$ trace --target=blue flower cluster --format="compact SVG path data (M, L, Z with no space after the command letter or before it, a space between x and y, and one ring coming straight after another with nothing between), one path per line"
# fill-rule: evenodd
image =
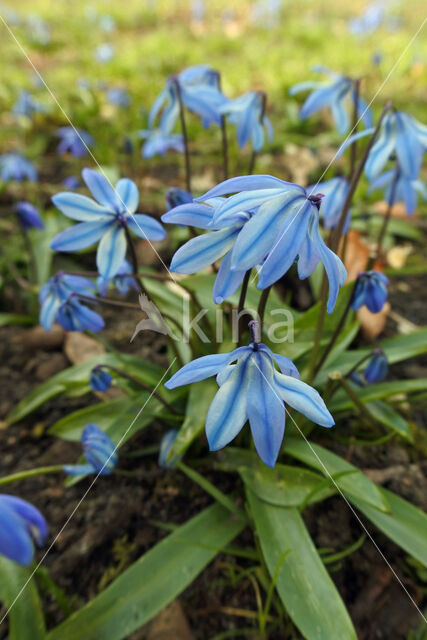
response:
M83 430L81 438L84 454L86 460L86 464L66 465L63 468L64 472L72 476L79 476L89 474L110 475L114 470L118 461L118 455L114 444L109 436L100 429L98 425L94 424L88 424Z
M34 554L34 543L41 547L48 535L48 529L46 521L38 509L28 502L20 498L11 495L0 494L0 553L10 559L24 566L29 566L33 560Z

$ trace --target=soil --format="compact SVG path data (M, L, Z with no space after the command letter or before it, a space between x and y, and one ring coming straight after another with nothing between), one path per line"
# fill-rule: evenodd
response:
M120 450L120 468L144 474L138 479L115 475L99 479L63 529L43 564L66 595L72 609L76 609L92 598L122 571L168 533L154 522L182 524L212 502L211 498L178 471L164 472L159 470L155 455L137 458L127 456L131 451L159 442L164 427L156 423L142 431ZM359 640L405 640L411 629L419 628L421 618L373 544L367 539L359 550L329 568L357 628ZM251 562L220 554L180 597L182 608L196 640L208 640L222 632L229 632L228 638L257 637L238 629L256 628L257 603L252 584L247 578L232 587L229 576L229 564L249 567ZM48 429L60 418L98 399L94 397L66 398L59 396L19 423L0 431L2 475L42 465L74 462L80 455L80 445L62 441L47 434ZM0 328L0 421L12 407L42 381L69 364L60 344L41 345L28 343L29 328ZM420 507L426 507L427 467L418 450L395 441L375 447L347 446L329 440L328 444L364 469L379 470L400 467L400 472L387 477L383 484ZM65 488L56 476L41 476L14 484L8 490L37 505L49 523L51 541L77 506L91 480L86 479L73 487ZM304 510L304 518L317 546L339 551L356 541L363 534L360 525L340 496ZM163 338L146 333L129 346L128 338L135 324L121 314L107 313L107 327L102 337L114 347L122 348L165 365L167 356ZM414 567L407 562L407 555L363 519L379 547L420 607L425 606L423 584ZM391 300L393 309L415 324L427 324L421 291L423 278L392 279ZM391 373L404 378L427 375L427 359L417 358L391 368ZM64 620L65 614L51 594L42 592L48 628ZM239 482L234 475L210 471L206 476L224 492L235 490ZM300 638L298 633L288 621L285 627L270 633L270 640ZM425 425L425 412L415 404L411 417L422 429ZM254 544L251 532L246 529L234 544L245 546ZM147 629L132 634L132 640L147 638ZM395 333L395 324L389 319L385 334ZM402 292L402 285L411 287L411 297ZM0 633L0 640L7 638L7 626Z

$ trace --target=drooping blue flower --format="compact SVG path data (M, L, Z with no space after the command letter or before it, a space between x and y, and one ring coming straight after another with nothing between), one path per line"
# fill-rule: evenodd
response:
M0 177L3 182L8 182L11 180L21 181L26 179L32 181L38 181L38 175L36 169L30 161L20 154L16 153L7 153L0 156Z
M257 452L263 461L270 467L274 467L283 439L285 427L285 411L284 402L302 413L312 421L325 427L331 427L335 422L317 391L299 379L299 374L291 360L275 353L262 343L253 342L250 346L240 347L229 353L204 356L189 363L177 372L165 385L169 389L196 382L216 375L219 388L208 411L206 422L206 433L211 451L223 448L233 440L248 420Z
M132 266L126 258L122 264L117 273L111 280L106 279L102 276L98 277L97 282L100 295L104 296L107 290L110 281L122 295L127 295L131 289L138 290L138 286L133 275L133 270Z
M63 303L74 293L80 293L84 295L89 295L95 291L95 285L89 280L83 277L66 274L63 272L59 272L51 278L42 288L39 295L39 301L41 306L39 320L40 324L46 331L50 330L57 317L58 310Z
M399 170L407 178L411 180L417 180L422 165L423 155L427 147L427 127L405 112L393 110L384 115L378 135L369 153L365 166L365 174L371 183L382 171L392 155L396 154ZM374 129L370 128L349 137L339 148L339 155L356 140L372 134Z
M25 116L31 118L34 113L41 113L46 112L46 107L32 96L28 91L22 90L12 108L12 113L17 116Z
M388 361L386 356L381 349L376 349L373 356L372 356L363 372L365 380L369 383L373 383L382 381L387 376L388 368Z
M191 193L178 187L172 187L167 190L166 196L166 200L169 210L183 204L185 204L193 202L193 197Z
M65 216L81 222L62 232L53 240L51 247L58 251L75 251L91 246L100 240L97 251L97 267L100 275L107 280L117 274L124 261L127 247L125 227L142 239L155 241L162 240L166 235L161 223L146 214L135 213L138 207L139 195L137 187L132 180L126 178L119 180L114 189L102 174L90 169L83 169L82 176L94 199L75 193L59 193L52 198L55 205Z
M81 440L86 461L86 464L70 465L66 465L62 468L68 475L75 476L90 474L108 475L112 473L117 465L118 460L118 456L115 445L109 436L101 430L99 426L95 424L87 424L82 433Z
M198 65L189 68L168 79L164 88L155 101L150 111L149 118L149 130L153 129L154 123L161 112L159 127L165 137L172 132L179 117L179 101L176 84L178 81L183 104L188 110L200 116L204 127L208 127L212 123L221 124L220 107L224 105L227 99L222 93L219 87L219 75L212 68L206 65Z
M180 153L184 153L185 148L182 134L174 134L172 133L164 134L161 129L154 129L152 130L140 130L138 133L140 138L145 140L141 150L141 154L145 159L149 159L156 155L160 155L164 156L168 151L172 150Z
M326 106L330 109L338 132L342 135L346 133L350 127L349 108L354 104L356 97L356 93L354 87L354 83L351 78L333 71L323 66L316 66L312 70L320 73L324 73L329 77L329 81L325 82L308 81L296 84L289 91L290 95L294 95L302 91L313 90L306 100L300 111L301 119L305 119ZM357 106L358 117L361 117L366 127L372 127L372 115L366 102L359 95Z
M15 209L17 215L19 220L22 227L26 230L33 228L44 229L44 224L39 211L34 205L29 202L25 201L21 201L16 204Z
M102 43L96 47L95 52L95 57L96 61L103 64L109 62L114 58L115 54L115 50L113 45L109 43Z
M333 310L340 288L346 280L347 272L339 257L327 247L319 232L319 208L322 194L310 194L301 186L286 182L269 175L256 175L233 178L221 183L196 200L202 201L231 193L236 193L222 202L215 210L210 227L222 230L218 234L224 233L234 225L242 225L243 212L246 212L247 218L240 230L233 229L235 235L229 241L234 245L230 257L230 271L245 271L260 264L258 288L263 289L275 283L286 273L298 257L298 274L301 280L308 277L315 269L319 261L323 262L329 282L329 296L327 307L329 314Z
M361 306L366 305L369 310L373 313L377 313L381 311L387 299L388 294L387 287L389 280L384 274L374 270L358 274L358 276L351 306L353 310L358 310Z
M324 227L327 229L335 228L338 224L343 206L348 193L349 185L347 179L343 177L335 177L331 179L306 188L307 193L319 192L323 195L320 206L320 214ZM349 210L343 231L347 232L351 216L351 212Z
M396 169L392 169L374 179L367 192L370 193L374 190L384 188L384 195L386 201L390 206L401 200L404 204L408 215L413 214L417 206L418 194L420 194L423 200L427 200L427 189L424 183L420 180L414 180L409 178L403 173L399 173L395 186L393 186L395 173Z
M216 304L220 304L236 291L243 279L246 271L237 269L231 271L232 248L244 224L249 219L250 214L243 211L226 226L215 227L212 222L216 207L220 206L224 200L223 198L209 198L203 203L193 202L177 206L162 216L162 222L193 226L210 231L191 239L181 247L174 255L170 267L171 272L190 274L195 273L221 259L222 261L213 288L213 299Z
M163 469L172 469L176 464L183 456L173 456L168 460L168 456L175 441L178 434L178 430L172 429L167 432L162 438L159 451L158 462L159 467Z
M70 153L75 157L83 157L87 155L88 149L94 145L94 140L90 134L81 129L77 129L71 126L66 126L58 128L57 133L60 139L60 142L57 148L57 152L61 154Z
M33 560L34 554L34 541L38 546L42 546L48 535L48 529L46 521L38 509L28 502L20 498L6 494L0 494L0 554L24 566L29 566Z
M129 95L127 91L119 87L111 87L107 89L106 94L108 102L113 105L124 108L127 108L131 104L131 100Z
M74 176L67 176L63 181L63 185L68 188L71 189L75 189L79 187L80 186L80 182L78 178Z
M273 130L269 119L265 114L265 95L263 92L251 91L235 99L227 101L219 110L221 114L225 115L230 122L236 125L237 140L240 148L243 148L250 140L254 151L259 152L264 144L264 128L266 129L269 140L271 141L273 137Z
M94 332L98 332L106 325L102 316L85 305L77 298L78 294L73 293L63 302L60 305L57 312L57 322L67 331L83 331L88 330Z
M108 371L100 366L95 366L90 373L89 384L93 391L104 392L108 390L111 386L112 382L112 377Z

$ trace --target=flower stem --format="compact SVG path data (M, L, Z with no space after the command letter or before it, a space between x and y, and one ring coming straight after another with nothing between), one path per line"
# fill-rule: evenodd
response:
M382 246L385 235L389 221L391 217L392 209L395 203L397 187L397 185L400 175L400 169L398 164L396 160L396 166L392 181L389 201L387 210L378 236L377 245L376 258L379 259L382 257Z
M333 231L331 236L330 249L336 253L350 206L351 206L353 196L361 176L369 154L375 141L385 115L391 108L391 102L387 102L383 109L376 126L363 155L352 177L347 195L343 206L338 224Z
M365 417L368 422L374 425L376 424L376 420L364 403L363 403L349 383L343 376L337 376L337 380L354 404L360 415Z
M180 117L181 127L184 143L185 159L186 183L186 187L187 191L191 193L191 178L190 161L187 130L185 119L184 106L182 100L181 90L178 78L175 77L173 80L175 85L179 106Z
M260 297L257 312L260 325L260 333L262 336L262 331L265 311L268 298L270 292L272 287L272 285L263 290Z
M141 308L138 304L123 302L118 300L114 300L109 298L104 298L93 296L83 295L85 294L75 293L76 297L85 301L92 303L97 303L131 309L137 310L141 310Z
M351 133L353 136L357 132L358 116L358 102L360 90L360 86L361 78L354 79L354 102L353 119ZM356 163L357 151L357 141L353 141L353 142L350 148L350 161L349 182L352 178L354 173Z
M177 410L161 396L158 392L148 385L139 379L128 373L114 366L106 364L97 365L97 369L107 369L132 382L147 391L164 405L170 412L174 414L178 414Z
M53 466L48 466L36 468L24 471L17 472L13 474L0 478L0 486L2 486L10 483L39 475L61 472L63 469L63 465L51 465Z
M314 378L317 358L319 352L323 329L324 322L327 306L328 283L325 272L324 272L322 281L320 297L320 305L316 329L309 367L309 372L307 381L310 385Z
M243 311L250 277L251 273L251 270L248 270L245 275L241 286L241 290L237 309L238 315L238 344L240 345L244 329L243 328L244 326L242 321L241 312Z
M132 265L133 269L133 275L139 287L141 293L146 293L145 288L142 282L141 278L139 274L139 269L138 262L135 245L133 239L127 226L128 225L124 225L124 228L127 241L131 256Z

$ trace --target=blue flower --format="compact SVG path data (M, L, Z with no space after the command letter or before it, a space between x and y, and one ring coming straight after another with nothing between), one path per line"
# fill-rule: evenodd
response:
M129 106L131 102L130 97L127 91L121 88L117 87L108 88L106 93L108 102L113 105L125 108Z
M169 389L196 382L216 375L219 388L208 411L206 422L206 433L211 451L223 448L233 440L248 419L257 452L263 461L270 467L274 466L279 453L285 430L285 411L284 402L302 413L312 421L325 427L331 427L335 422L317 391L299 379L299 374L291 360L272 352L265 344L253 342L250 346L237 348L230 353L204 356L189 363L177 372L165 385ZM278 365L280 372L274 366Z
M158 459L158 465L163 469L170 469L174 467L179 460L181 460L182 456L174 456L168 460L168 456L170 452L178 434L178 430L173 429L170 430L163 436L161 441Z
M231 193L236 193L224 201L214 210L211 227L222 230L217 232L220 238L224 233L228 238L226 226L231 230L231 225L240 225L241 229L233 228L233 237L229 239L230 245L234 244L230 258L230 267L232 272L243 272L260 264L258 288L263 289L275 283L286 273L298 257L298 274L301 280L307 278L315 269L319 261L323 262L329 282L329 297L327 307L329 314L333 310L340 288L345 282L347 275L345 267L341 261L326 245L320 234L319 227L319 208L322 194L309 195L303 187L267 175L234 177L216 186L198 199L202 201ZM245 211L248 219L242 222Z
M323 195L320 206L320 214L325 228L330 229L336 227L339 221L342 209L348 193L349 185L345 177L334 177L332 179L307 187L306 191L311 194L315 190L319 192ZM346 224L342 231L347 232L351 216L350 210L347 216Z
M127 247L125 228L146 240L162 240L166 234L159 222L145 214L134 213L138 208L139 195L137 187L130 179L120 179L114 189L101 173L90 169L83 169L82 175L85 182L95 199L74 193L59 193L52 198L55 205L64 215L81 222L62 232L52 241L51 247L58 251L73 251L89 247L100 240L97 251L97 264L99 275L108 280L117 274L124 261Z
M172 187L167 190L166 196L166 200L169 210L183 204L191 203L193 201L193 197L191 193L178 187Z
M63 466L63 470L69 475L76 476L95 473L101 475L110 475L114 470L118 461L118 456L115 445L109 436L100 429L98 425L94 424L88 424L83 430L81 438L84 453L86 460L86 464L70 465Z
M126 258L123 262L116 275L110 280L103 278L102 276L98 277L97 282L100 295L105 295L110 281L111 281L118 291L123 295L127 295L130 289L138 290L138 286L133 275L133 267Z
M308 81L296 84L289 91L290 95L294 95L302 91L309 90L314 91L309 95L301 109L300 115L302 119L306 119L314 113L325 107L329 107L336 125L338 132L342 135L346 133L350 126L349 111L349 106L354 103L356 96L354 88L354 83L351 78L332 71L322 66L315 66L312 71L328 74L330 80L324 83L312 81ZM372 116L367 104L360 96L357 105L358 116L362 118L367 127L372 127Z
M241 96L236 99L227 101L220 109L220 113L226 116L231 123L236 125L238 146L242 149L250 140L254 151L259 152L264 144L264 126L267 132L270 142L273 137L273 130L269 119L265 114L265 95L261 92L250 91Z
M81 129L76 129L71 126L65 126L57 129L57 134L60 138L60 142L57 148L58 153L63 154L70 152L75 157L83 157L88 154L88 149L94 145L94 140L90 134Z
M46 521L38 509L28 502L12 495L2 494L0 497L0 553L10 559L24 566L29 566L33 560L34 554L34 541L38 546L42 546L48 534L48 529Z
M73 176L67 176L63 181L63 185L68 188L71 189L75 189L79 187L80 183L79 179L77 177Z
M12 108L12 112L14 115L31 117L35 113L39 112L40 113L46 112L46 107L37 100L27 91L23 90L19 95L17 99Z
M396 169L392 169L374 179L369 188L368 193L370 193L374 190L384 188L384 193L386 202L391 205L401 200L405 205L406 210L409 215L413 214L417 206L418 196L419 193L425 201L427 199L427 188L421 180L414 180L409 178L403 173L399 173L395 186L393 186L395 173Z
M198 65L189 68L168 79L164 88L155 101L150 111L149 118L149 129L151 130L157 117L161 113L159 127L165 136L173 130L179 117L179 100L177 92L176 80L179 84L182 102L188 110L200 116L204 127L208 127L212 123L221 124L220 108L228 101L219 88L219 75L212 68L206 65Z
M86 306L76 297L79 294L72 293L59 307L57 313L57 322L67 331L82 331L89 330L93 332L98 332L106 325L101 315Z
M42 288L39 295L39 300L41 307L39 320L41 325L46 331L50 330L57 317L59 307L74 293L80 293L86 295L91 294L95 289L94 284L87 279L79 276L70 275L60 272L48 280Z
M16 204L15 210L18 216L20 223L23 228L27 230L33 228L43 229L44 225L43 221L37 208L29 202L25 201L21 201Z
M100 366L96 366L91 370L89 382L90 387L95 391L104 392L108 390L111 386L112 382L112 377L108 371L104 369Z
M378 136L371 149L365 165L365 174L371 183L381 172L392 155L396 153L399 171L412 181L417 179L422 165L423 155L427 147L427 126L422 124L405 112L392 110L384 115ZM373 133L374 129L370 128L349 137L339 149L339 156L354 141Z
M102 43L96 47L95 52L95 57L96 61L102 63L106 63L110 61L114 58L115 54L115 50L113 46L109 43Z
M373 313L377 313L382 310L388 295L387 286L389 282L388 278L382 273L373 270L359 274L354 292L351 306L353 310L358 310L361 306L366 305L369 310Z
M388 361L386 356L381 349L376 349L372 357L363 372L365 380L369 383L373 383L382 381L386 377L388 369Z
M231 270L232 248L245 222L249 219L250 215L242 211L228 226L213 227L212 222L216 207L220 206L224 200L223 198L209 198L203 203L194 202L177 206L162 216L162 222L186 225L208 230L217 229L211 232L203 234L191 239L180 248L174 255L170 267L171 272L191 274L196 272L223 258L213 288L213 299L215 304L219 304L233 294L242 282L246 271L237 269Z
M385 8L382 2L374 2L367 6L367 7L360 17L354 18L349 21L349 31L355 35L360 36L370 35L375 32L381 25L384 21L385 15Z
M159 129L152 130L142 130L138 132L140 138L145 139L145 142L141 150L141 154L145 159L149 159L156 155L160 155L164 156L170 150L176 151L180 153L184 153L184 145L183 136L180 134L165 134Z
M17 153L7 153L0 156L0 177L3 182L7 182L13 180L21 181L26 179L32 181L37 181L38 177L37 172L32 163L22 155Z

